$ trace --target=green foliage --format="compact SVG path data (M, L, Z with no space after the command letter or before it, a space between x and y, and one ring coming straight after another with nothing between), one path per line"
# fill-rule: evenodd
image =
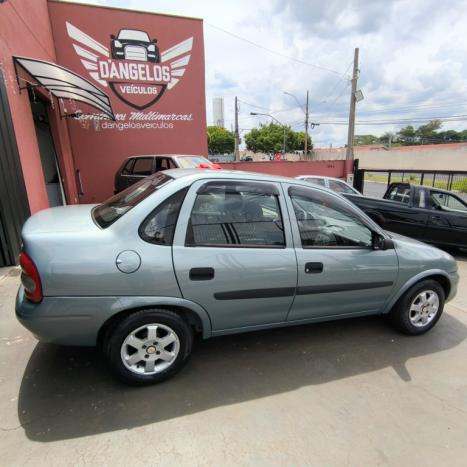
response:
M233 153L235 145L235 137L234 133L221 127L213 126L208 126L207 129L208 146L208 150L210 154L220 154Z
M356 135L354 138L354 145L358 146L374 144L388 144L391 138L391 144L395 146L404 145L402 146L428 144L437 144L461 141L467 141L467 130L457 131L453 130L439 131L442 125L441 120L434 120L415 128L411 125L402 128L396 133L387 132L379 137L372 135Z
M355 135L354 138L354 146L361 146L368 145L377 144L379 143L379 139L375 136L370 134L371 135Z
M285 148L286 152L298 150L304 150L305 134L306 133L293 131L289 126L283 126L275 123L271 123L268 125L262 125L258 128L254 128L248 133L244 137L247 148L248 149L254 152L260 152L269 153L282 152L284 143L284 129L285 131ZM310 135L308 135L308 149L312 150L312 144Z

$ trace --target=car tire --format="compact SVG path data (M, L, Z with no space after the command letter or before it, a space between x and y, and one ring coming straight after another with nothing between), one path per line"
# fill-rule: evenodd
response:
M391 311L389 316L390 320L395 327L404 334L413 335L420 335L430 330L437 322L440 318L444 308L445 298L445 293L443 288L436 280L425 280L414 285L402 296Z
M134 312L126 317L116 325L106 337L103 347L104 354L111 372L119 379L125 383L135 385L152 384L166 380L176 374L183 366L191 353L193 341L193 331L189 325L181 316L174 312L162 309L151 309Z

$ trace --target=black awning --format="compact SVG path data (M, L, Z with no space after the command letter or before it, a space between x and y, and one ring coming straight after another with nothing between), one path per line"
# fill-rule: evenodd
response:
M89 81L70 70L56 64L40 60L23 57L13 57L14 62L17 74L18 84L22 78L19 75L17 66L23 69L28 74L41 86L45 88L55 97L59 99L70 99L84 103L100 111L100 118L105 117L115 120L110 101L106 94Z

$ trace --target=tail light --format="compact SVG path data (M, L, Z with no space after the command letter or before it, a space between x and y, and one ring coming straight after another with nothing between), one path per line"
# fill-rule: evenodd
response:
M202 163L195 167L201 169L205 169L218 170L223 168L218 164L214 164L216 163L210 164Z
M23 284L26 297L31 301L35 303L40 303L43 297L42 292L42 288L39 273L36 266L32 260L25 252L21 252L19 256L20 267L22 271L21 278L22 286Z

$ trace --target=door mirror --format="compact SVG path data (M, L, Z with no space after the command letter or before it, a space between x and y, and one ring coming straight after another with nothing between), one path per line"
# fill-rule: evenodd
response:
M393 249L394 247L394 243L392 239L384 237L378 233L374 232L373 235L373 240L372 245L374 250L384 250Z
M113 41L116 37L114 34L111 34L110 37Z

